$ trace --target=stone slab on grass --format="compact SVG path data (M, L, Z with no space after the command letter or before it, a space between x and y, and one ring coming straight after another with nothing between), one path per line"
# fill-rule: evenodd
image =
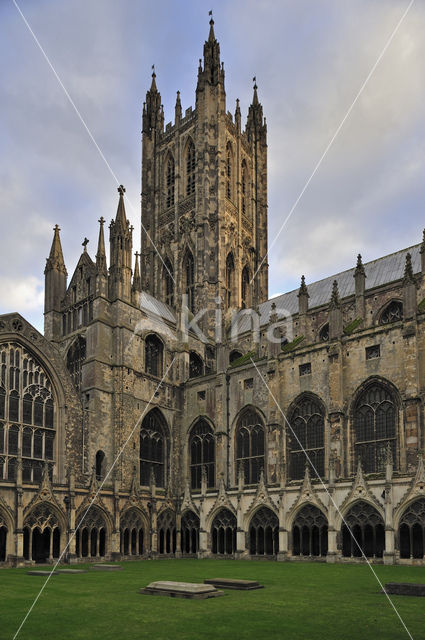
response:
M385 586L385 590L388 594L397 595L416 596L420 596L425 597L425 584L407 583L386 583Z
M166 581L157 581L151 583L146 587L139 590L139 593L147 595L157 595L182 598L191 599L205 599L224 595L224 591L218 591L214 586L200 583L193 583Z
M114 571L121 570L124 568L120 565L104 564L93 564L92 569L104 571Z
M31 571L27 571L27 575L31 575L47 577L51 575L57 575L58 572L54 571L54 572L43 570L29 570Z
M259 584L257 581L250 580L246 580L223 578L215 578L211 579L205 579L204 582L205 584L212 585L218 588L232 589L237 590L251 590L264 588L264 585Z
M61 569L56 571L57 574L79 574L86 573L89 571L86 569Z

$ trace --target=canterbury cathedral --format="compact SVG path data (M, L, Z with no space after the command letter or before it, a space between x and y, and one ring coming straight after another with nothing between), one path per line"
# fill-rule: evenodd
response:
M126 214L124 186L118 187L117 210L107 230L101 216L96 255L90 255L85 239L81 256L69 280L61 245L60 229L56 226L45 268L44 336L15 311L0 317L0 566L164 557L225 557L287 561L358 562L425 564L425 473L422 455L425 445L425 241L365 264L360 255L347 258L348 270L313 283L300 276L300 288L269 300L267 252L267 128L256 84L246 117L237 101L232 114L226 107L225 74L212 20L198 70L195 105L183 112L178 91L173 122L166 124L155 72L142 110L141 238L136 240Z

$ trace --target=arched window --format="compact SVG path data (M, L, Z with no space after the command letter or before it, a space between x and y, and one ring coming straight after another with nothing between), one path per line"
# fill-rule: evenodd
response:
M228 309L232 306L233 302L234 288L234 277L235 267L234 263L233 254L229 253L226 259L226 275L225 273L226 281L226 305Z
M147 373L159 377L162 375L163 365L163 343L156 335L152 334L146 337L145 342L145 369Z
M300 510L293 524L292 531L292 555L315 556L326 556L328 548L328 524L327 519L323 513L315 505L308 504Z
M250 281L249 270L247 266L245 266L242 271L241 282L242 308L249 308L251 304L250 287Z
M181 524L181 550L183 554L196 554L199 549L199 539L200 521L198 516L192 511L187 511L182 515Z
M174 554L176 551L176 532L175 513L170 509L166 509L160 513L157 520L158 540L158 550L160 554Z
M98 450L96 454L95 463L95 469L96 479L101 482L104 478L105 474L105 465L106 467L105 455L103 451L99 450Z
M84 510L77 515L76 550L77 557L89 557L96 558L105 556L107 552L106 524L104 514L100 508L93 504L88 511Z
M215 442L213 432L209 424L203 419L199 419L192 429L189 438L190 462L191 484L193 489L201 489L202 471L205 468L207 483L207 487L213 487L215 484Z
M169 451L168 429L160 411L155 408L147 414L143 420L140 432L140 485L149 487L152 473L154 475L156 487L164 487L166 482Z
M298 480L303 478L305 473L305 468L308 461L304 451L306 451L315 469L310 467L310 471L313 477L316 477L316 471L322 478L324 473L324 411L322 405L317 398L305 395L298 400L292 410L289 417L289 423L291 428L287 427L287 448L289 455L289 474L291 480Z
M186 151L186 196L192 195L195 191L195 174L196 164L195 147L191 139L187 144Z
M166 207L169 208L174 206L175 198L175 165L173 157L170 154L168 157L166 169Z
M195 296L194 259L192 253L187 249L183 262L184 293L187 295L188 301L187 306L193 314L195 310L195 303L194 305Z
M380 317L380 324L386 324L402 320L403 318L403 305L401 301L391 301L386 307L382 313Z
M60 553L60 524L55 512L52 509L49 504L43 503L34 507L26 517L24 521L24 558L27 560L33 560L38 563L51 562L53 558L59 557Z
M321 329L319 333L319 340L325 342L329 340L329 325L327 322Z
M244 480L245 484L256 484L260 477L261 469L264 469L265 434L263 424L257 413L251 409L247 409L239 418L236 430L236 469L238 470L242 464L244 469Z
M239 351L237 350L233 350L230 352L229 359L229 363L231 364L237 360L242 357L243 354Z
M203 375L204 366L202 358L195 352L191 351L189 355L189 377L192 378L198 377Z
M249 547L251 555L267 555L269 556L277 554L279 550L279 525L278 518L272 510L266 507L262 507L255 512L251 520L249 528Z
M0 425L0 453L4 454L0 471L0 479L15 480L18 454L22 455L22 473L24 482L40 482L44 461L54 460L55 421L54 401L49 378L46 372L36 359L20 345L13 343L5 343L0 346L0 360L2 371L0 382L0 397L2 401L1 409L2 421Z
M230 142L228 142L226 148L226 197L230 200L232 200L233 194L233 187L232 189L233 183L233 155L232 146Z
M80 391L82 376L82 366L86 357L86 340L82 336L78 336L69 349L67 355L67 367L76 388Z
M122 515L120 522L120 539L121 555L142 555L145 549L146 541L145 529L143 517L140 511L136 508L130 508Z
M397 409L394 397L387 387L378 382L372 382L361 394L356 401L353 418L354 426L354 441L355 464L361 459L363 470L367 473L379 473L385 470L388 445L391 449L393 460L396 461L396 437Z
M221 555L234 553L236 549L236 537L237 521L235 516L230 510L223 508L218 512L213 521L211 529L212 545L212 553Z
M5 562L7 559L7 539L8 529L6 525L5 521L0 511L0 562Z
M170 260L166 257L163 267L164 287L165 301L168 306L174 307L174 271Z
M376 509L368 503L363 501L356 502L344 518L345 522L342 527L342 551L344 557L362 557L362 550L366 557L382 557L385 547L385 529L383 520Z
M425 556L425 498L420 498L410 504L403 514L400 520L399 531L399 546L401 558L423 559Z
M246 161L245 158L242 162L241 173L241 197L242 213L247 216L248 206L248 174Z

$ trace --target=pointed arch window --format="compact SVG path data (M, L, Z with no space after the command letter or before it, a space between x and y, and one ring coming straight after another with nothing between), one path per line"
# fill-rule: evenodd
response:
M242 464L244 471L244 480L245 484L256 484L259 480L261 471L264 467L265 437L264 427L258 414L254 410L250 409L243 413L238 422L236 430L236 468L238 471Z
M374 382L366 388L358 398L354 408L354 434L355 466L360 459L365 473L378 473L385 471L388 447L392 453L393 460L396 461L396 444L397 410L395 399L389 389L381 383Z
M195 298L195 290L194 267L194 259L192 253L187 249L183 263L184 291L187 296L188 300L187 305L190 311L194 314L195 308L194 300Z
M226 281L226 305L228 309L232 307L233 303L234 293L234 282L235 268L233 254L229 253L226 260L226 275L225 273Z
M191 485L192 489L201 489L202 470L204 467L206 474L207 486L212 488L215 484L215 442L212 429L205 419L199 419L191 430L189 439L190 463Z
M196 163L195 148L194 144L191 139L188 143L186 151L186 196L192 195L195 191L195 175Z
M376 557L382 557L385 549L385 529L383 519L375 508L370 504L363 501L358 501L353 506L345 516L342 528L342 555L345 557L362 557L362 552L367 558Z
M80 391L82 379L82 366L86 357L86 340L82 336L78 336L68 351L67 358L67 367L76 388Z
M321 329L319 333L319 340L325 342L329 340L329 325L327 322Z
M0 436L0 453L4 454L0 468L0 479L16 479L17 455L22 455L23 482L38 482L41 477L43 461L52 461L54 457L55 425L54 399L52 393L50 381L45 371L35 358L20 345L14 343L0 345L0 362L5 366L0 384L1 411Z
M230 142L228 142L226 148L226 197L231 201L233 197L233 155L232 146Z
M171 263L168 257L165 261L163 268L164 278L164 285L165 301L169 306L174 307L174 271Z
M292 527L292 554L295 556L307 556L311 557L326 556L328 549L328 521L322 511L312 504L308 504L299 511Z
M289 472L291 480L299 480L304 477L306 464L309 464L305 452L307 452L309 458L314 466L314 470L310 465L310 472L312 477L316 477L316 471L322 478L324 473L324 409L318 399L308 396L302 396L293 409L289 417L289 422L291 429L287 429L288 440L287 441L287 448L289 456Z
M241 170L241 199L242 213L247 216L248 208L248 174L246 160L243 160Z
M95 468L96 478L98 481L102 481L104 479L105 473L106 462L105 458L105 454L102 450L98 450L96 454L95 463Z
M380 324L388 324L394 322L403 320L403 305L401 301L394 300L388 304L382 313L380 317Z
M203 375L204 369L204 364L202 358L195 351L191 351L189 355L189 378L193 378L198 377Z
M242 308L249 308L251 303L250 294L250 279L248 266L245 266L242 271L241 282L241 286Z
M173 158L170 154L167 159L166 174L166 207L169 208L174 206L175 198L175 163Z
M145 344L145 369L147 373L159 377L162 375L163 367L163 343L156 335L152 334L146 337Z
M143 420L140 432L140 484L143 486L149 486L151 481L151 475L153 474L156 486L160 487L164 487L167 479L167 469L169 454L169 448L168 429L162 415L158 410L154 409L147 414Z

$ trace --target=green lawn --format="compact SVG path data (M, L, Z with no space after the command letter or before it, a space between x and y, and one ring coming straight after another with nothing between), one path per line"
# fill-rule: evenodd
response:
M146 639L153 640L192 640L209 639L220 640L271 639L306 640L402 639L408 636L367 566L311 563L287 563L220 560L147 560L122 563L123 571L114 573L90 571L86 574L53 576L18 636L20 640L121 640ZM44 582L45 578L26 575L26 569L6 569L0 571L0 639L11 639ZM188 600L138 594L138 589L155 580L170 580L200 582L209 577L229 577L259 580L266 589L246 592L227 591L224 597L205 600ZM425 639L425 598L392 596L393 601L415 640ZM425 568L375 565L375 570L382 582L396 581L425 582Z

